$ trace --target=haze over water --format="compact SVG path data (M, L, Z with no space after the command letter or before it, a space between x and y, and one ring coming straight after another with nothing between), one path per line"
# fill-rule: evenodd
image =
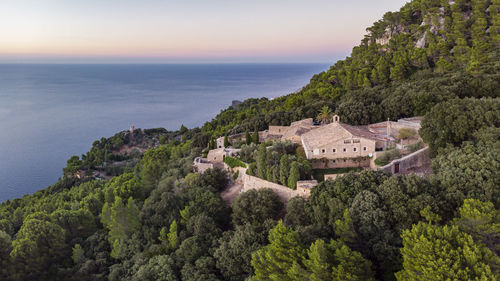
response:
M93 141L102 137L109 137L133 124L137 128L163 127L170 130L178 129L183 124L190 128L201 125L229 106L232 100L242 100L252 97L276 97L290 93L305 85L314 74L327 69L329 64L230 64L138 65L60 65L17 64L13 65L0 65L0 202L34 192L55 183L61 175L67 159L73 155L80 155L88 151Z

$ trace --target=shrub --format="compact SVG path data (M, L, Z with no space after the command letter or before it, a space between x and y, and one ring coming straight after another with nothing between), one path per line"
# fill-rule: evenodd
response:
M424 145L422 141L418 141L418 142L411 144L406 147L409 152L412 153L421 149L425 146Z
M254 162L255 163L250 163L246 173L249 175L254 176L255 176L255 174L257 167L256 163Z
M224 160L224 162L232 168L237 167L241 167L246 168L246 164L244 163L240 160L236 158L230 156L226 156Z
M392 161L393 160L399 158L400 154L399 150L395 149L390 149L381 154L376 160L375 158L375 164L382 166L386 165Z
M239 174L239 170L237 170L233 175L232 177L234 181L238 178Z
M403 128L399 130L398 140L399 139L403 139L414 138L417 134L418 133L414 130L409 128Z

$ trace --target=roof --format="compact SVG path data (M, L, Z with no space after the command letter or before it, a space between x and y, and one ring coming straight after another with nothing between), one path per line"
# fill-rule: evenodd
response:
M371 132L367 126L354 126L342 123L338 124L345 129L353 135L353 136L360 137L368 139L377 140L383 140L383 139L375 134L376 133Z
M424 116L414 116L416 117L412 117L406 118L398 119L398 123L399 121L403 121L419 123L423 120Z
M313 120L312 118L309 118L305 119L297 121L291 123L290 127L299 126L312 126L313 124Z
M310 131L313 128L310 126L295 126L288 129L283 133L282 137L284 138L288 138L294 136L300 136Z
M352 136L362 138L369 139L375 141L384 140L384 139L369 131L366 126L352 126L347 124L341 123L333 123L326 125L310 131L302 135L302 139L303 145L308 148L321 146L344 139ZM337 129L342 129L340 131ZM342 131L348 133L343 133Z

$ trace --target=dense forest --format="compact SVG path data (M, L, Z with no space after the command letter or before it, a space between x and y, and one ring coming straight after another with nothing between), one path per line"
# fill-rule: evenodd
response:
M199 128L167 132L161 129L150 131L157 146L140 154L127 157L133 165L114 171L116 175L107 181L67 176L78 169L101 166L107 157L115 157L107 150L119 147L131 139L123 133L95 142L90 153L70 158L62 178L53 185L30 195L0 203L0 280L317 280L498 280L500 276L500 0L413 0L396 12L390 12L368 29L359 46L354 47L351 56L338 62L327 71L316 75L300 91L275 99L249 99L234 108L230 107ZM220 196L230 180L224 171L213 168L202 174L192 172L193 159L213 144L215 138L229 134L266 129L269 124L282 125L308 117L316 117L323 106L328 106L350 124L363 124L418 115L425 115L419 134L431 150L433 175L424 178L413 175L390 176L380 171L364 171L325 181L313 188L309 198L295 197L285 206L276 194L267 189L242 193L228 206ZM288 178L281 179L280 168L297 162L297 176L310 173L307 161L297 156L296 148L283 148L272 162L263 162L262 147L253 147L257 150L253 172L276 182L288 183ZM263 166L273 166L265 172Z

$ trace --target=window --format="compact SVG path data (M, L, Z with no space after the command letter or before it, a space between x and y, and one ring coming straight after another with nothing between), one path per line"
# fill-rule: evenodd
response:
M336 149L334 147L333 152L334 153L336 153Z
M353 151L356 152L357 150L356 146L355 148L354 146Z
M322 149L322 150L323 155L326 151L325 149Z
M346 148L343 148L343 149L344 154L347 150Z
M336 163L336 162L335 158L333 161L332 159L332 163Z
M367 147L363 147L363 151L367 151Z
M353 139L353 143L360 143L360 139Z
M343 160L345 164L346 160L346 159Z
M351 140L344 140L344 143L347 144L351 143Z

